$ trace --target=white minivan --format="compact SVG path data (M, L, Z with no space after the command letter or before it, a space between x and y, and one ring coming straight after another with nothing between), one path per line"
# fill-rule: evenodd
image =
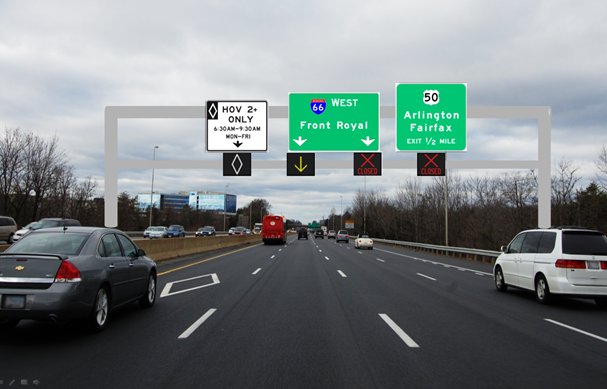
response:
M506 246L502 246L502 252L495 262L493 274L496 288L500 291L504 291L511 286L535 291L537 300L541 303L549 302L553 294L592 299L600 306L607 307L607 237L600 231L576 227L552 227L548 229L527 230L520 233Z

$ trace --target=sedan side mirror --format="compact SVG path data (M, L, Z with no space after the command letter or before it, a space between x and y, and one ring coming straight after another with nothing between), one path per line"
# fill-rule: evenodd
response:
M146 252L142 249L138 249L137 255L139 256L137 257L141 257L146 256Z
M504 252L504 253L508 251L508 247L506 246L501 246L501 251Z

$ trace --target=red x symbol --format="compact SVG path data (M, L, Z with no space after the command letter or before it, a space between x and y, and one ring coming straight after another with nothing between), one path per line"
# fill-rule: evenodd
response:
M423 167L427 167L430 163L433 163L437 168L439 167L434 161L434 160L438 155L439 154L435 154L434 157L430 158L427 154L423 154L429 159L429 162Z
M368 158L365 157L364 154L361 153L361 157L362 155L364 159L365 158L366 161L361 165L361 169L368 161L369 163L372 167L376 167L371 163L370 159L375 155L373 154Z

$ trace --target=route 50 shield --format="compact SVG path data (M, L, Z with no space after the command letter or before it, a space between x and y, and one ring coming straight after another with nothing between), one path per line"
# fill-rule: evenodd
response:
M325 99L312 99L310 105L311 109L315 114L319 115L323 113L325 111L326 107L326 103Z

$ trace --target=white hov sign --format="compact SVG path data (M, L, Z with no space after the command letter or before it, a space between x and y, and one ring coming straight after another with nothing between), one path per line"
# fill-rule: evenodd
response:
M206 101L206 151L211 152L232 152L237 151L241 152L268 151L268 105L267 101Z

